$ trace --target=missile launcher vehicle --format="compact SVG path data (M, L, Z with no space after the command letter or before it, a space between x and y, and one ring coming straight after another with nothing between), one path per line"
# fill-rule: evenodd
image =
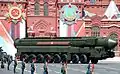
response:
M97 64L98 60L100 60L113 57L115 56L114 49L117 45L117 41L115 41L106 37L40 37L38 38L30 38L16 39L14 44L17 49L17 56L20 56L20 60L22 60L22 58L26 58L26 62L31 62L32 58L36 58L36 62L43 63L45 59L46 60L51 63L58 63L67 61L68 63L72 62L73 63L79 63L79 60L82 64L86 64L90 62L90 59L92 63Z

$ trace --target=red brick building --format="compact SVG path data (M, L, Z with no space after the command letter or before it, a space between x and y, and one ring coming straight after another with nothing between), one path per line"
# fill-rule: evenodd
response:
M115 1L109 0L58 0L57 5L56 2L55 4L56 0L27 0L29 1L23 0L17 0L15 1L19 4L22 4L24 9L25 9L27 15L26 19L27 21L25 25L27 24L27 32L29 37L32 36L51 36L59 36L59 30L60 22L59 11L62 7L70 2L71 4L76 5L81 12L81 15L79 16L83 15L83 18L79 19L76 24L77 24L78 28L77 26L78 30L79 28L84 21L85 23L85 30L86 28L85 36L103 36L113 38L117 40L118 41L118 45L115 50L117 52L116 55L116 56L120 56L120 21L119 17L120 17L119 13L120 7L120 0L113 0ZM0 0L0 21L3 23L9 33L11 23L7 23L4 16L8 9L8 3L13 3L14 0L9 1L7 0ZM13 38L16 38L20 37L20 32L22 31L18 31L18 28L15 33L15 37ZM111 8L111 12L110 10L109 8ZM16 24L21 24L19 23L18 23ZM27 8L26 6L27 3ZM76 31L78 31L77 29ZM112 12L113 11L115 12ZM111 13L108 13L109 12Z

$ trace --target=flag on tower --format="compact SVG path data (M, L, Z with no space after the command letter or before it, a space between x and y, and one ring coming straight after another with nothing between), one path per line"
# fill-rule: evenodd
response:
M79 29L76 34L76 38L77 37L85 36L85 31L86 33L85 26L85 22L83 22L83 23Z
M15 55L17 52L17 50L14 46L14 42L8 32L4 26L4 25L0 20L0 47L2 47L3 51L4 52L5 52L9 55L13 55L11 56L15 57Z
M0 36L4 38L5 40L6 41L11 44L13 44L14 43L11 37L8 32L0 20Z

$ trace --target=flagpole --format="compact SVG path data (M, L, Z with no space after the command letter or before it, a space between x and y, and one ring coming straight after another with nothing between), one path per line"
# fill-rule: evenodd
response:
M58 1L59 0L56 0L55 4L56 10L56 24L55 25L56 35L58 38L58 26L57 21L58 23L57 17L58 19L57 14L57 7L58 3L57 5Z
M28 6L27 8L28 4L28 0L26 0L27 2L25 6L26 11L26 15L25 26L26 27L25 32L25 34L26 32L25 37L28 37L27 29L27 25L28 21L27 23L28 17L27 15L28 11Z
M56 28L55 26L56 30L56 35L58 38L58 31L57 33L58 29L57 30L58 26L57 21L58 23L57 18L58 18L57 15L57 5L56 7Z

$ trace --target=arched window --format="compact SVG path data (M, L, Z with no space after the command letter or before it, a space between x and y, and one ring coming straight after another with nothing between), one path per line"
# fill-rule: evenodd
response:
M118 41L118 35L115 33L113 33L108 37L114 40ZM118 47L117 45L114 50L117 51Z
M100 28L96 26L93 26L92 29L91 36L98 36L96 37L100 36Z
M112 39L117 40L118 39L118 35L114 33L112 33L109 37Z
M44 16L48 16L48 2L45 1L44 4Z
M39 0L36 0L34 7L34 14L36 15L40 15L40 5L38 1Z

